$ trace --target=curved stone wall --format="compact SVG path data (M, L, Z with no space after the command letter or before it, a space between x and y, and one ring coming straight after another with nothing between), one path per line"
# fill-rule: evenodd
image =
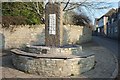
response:
M36 58L30 57L19 55L13 54L13 59L12 57L13 64L16 68L23 71L28 73L35 74L39 75L43 77L58 77L73 76L77 76L84 72L85 72L91 69L94 65L95 58L94 55L84 58L77 58L67 59L63 59L47 58Z
M24 48L24 50L31 53L35 53L40 54L40 52L44 51L44 49L45 51L46 49L46 53L50 54L50 53L54 54L52 53L57 54L64 54L69 55L74 54L74 55L81 52L82 50L82 46L78 45L74 45L76 46L65 46L61 48L57 47L53 47L49 48L51 47L47 47L45 46L44 48L44 46L38 47L40 46L28 46ZM45 47L47 48L45 49Z

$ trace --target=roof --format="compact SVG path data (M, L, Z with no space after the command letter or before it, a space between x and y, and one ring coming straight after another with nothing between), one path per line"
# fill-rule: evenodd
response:
M113 8L107 12L104 16L110 16L114 13L116 13L116 9L113 9Z
M99 20L104 17L107 17L113 15L111 14L118 12L116 11L118 10L113 8L108 11L108 12L98 19Z

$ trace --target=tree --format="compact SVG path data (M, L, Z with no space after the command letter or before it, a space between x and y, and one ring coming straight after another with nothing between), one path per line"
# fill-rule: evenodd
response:
M77 14L79 15L73 15L73 22L75 25L88 26L89 26L89 25L91 22L91 20L85 15L80 14L82 15Z
M2 20L3 22L1 23L6 24L7 24L7 28L10 24L18 24L16 25L21 24L39 24L43 23L42 19L44 14L43 2L5 2L3 3L2 4L2 12L3 16ZM20 18L21 20L24 22L20 22ZM16 17L19 19L14 18Z

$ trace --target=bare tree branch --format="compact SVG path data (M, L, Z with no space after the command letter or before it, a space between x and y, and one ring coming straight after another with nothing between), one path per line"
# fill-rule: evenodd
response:
M87 0L84 1L82 2L78 2L78 3L70 3L70 0L66 3L65 2L60 2L64 4L66 4L65 8L63 9L63 11L69 11L69 10L72 10L82 5L83 4L87 1ZM65 10L68 7L68 9L67 10ZM70 5L69 4L70 4ZM68 5L69 5L69 6Z
M62 11L67 11L72 10L79 7L83 6L84 7L90 7L92 9L107 9L111 7L110 5L104 5L106 4L110 4L106 2L86 2L89 0L87 0L80 2L71 3L70 4L70 0L69 1L69 2L65 3L67 2L61 2L62 4L66 4L64 10ZM102 5L102 6L101 7L101 5Z
M67 4L66 2L66 5L63 10L64 11L67 7L70 1L71 0L68 0Z

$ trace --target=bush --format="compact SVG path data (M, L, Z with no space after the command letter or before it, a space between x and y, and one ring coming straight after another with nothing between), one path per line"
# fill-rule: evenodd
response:
M72 19L74 24L75 25L88 26L91 22L89 18L87 16L83 15L73 15L72 17L74 18Z

